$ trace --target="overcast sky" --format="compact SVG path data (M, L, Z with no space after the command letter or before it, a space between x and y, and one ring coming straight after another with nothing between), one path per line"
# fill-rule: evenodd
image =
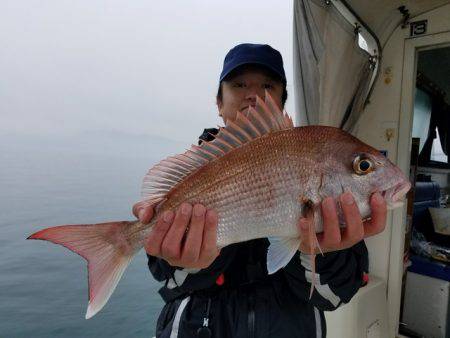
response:
M178 0L174 1L132 0L128 1L100 0L0 0L0 134L49 135L72 135L87 132L119 132L140 135L164 136L184 142L191 142L204 127L212 127L222 122L217 116L215 101L219 75L226 52L235 45L242 42L269 43L283 54L288 81L289 98L286 108L293 116L292 63L292 1L222 1Z

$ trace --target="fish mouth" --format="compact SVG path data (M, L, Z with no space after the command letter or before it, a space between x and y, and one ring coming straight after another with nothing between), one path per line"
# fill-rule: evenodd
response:
M407 192L409 191L411 187L411 183L408 181L403 181L391 187L386 190L380 192L387 204L389 210L395 209L399 207L403 206L405 197Z

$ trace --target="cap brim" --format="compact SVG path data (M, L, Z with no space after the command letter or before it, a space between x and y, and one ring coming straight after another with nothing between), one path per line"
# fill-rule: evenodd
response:
M275 74L279 75L282 80L286 81L285 75L284 74L280 74L279 71L270 65L266 63L258 61L244 61L239 63L238 63L231 68L229 69L224 73L222 73L219 81L222 82L224 78L230 74L233 71L239 67L243 65L250 64L255 64L264 66L269 69L273 71Z

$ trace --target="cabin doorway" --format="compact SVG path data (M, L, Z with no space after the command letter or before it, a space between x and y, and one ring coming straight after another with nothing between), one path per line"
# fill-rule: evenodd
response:
M400 327L400 333L406 337L450 337L450 202L448 198L450 191L450 32L405 40L405 47L400 129L399 138L399 149L410 149L410 152L399 151L398 159L403 168L409 168L413 188L408 199L407 218L405 236L405 272L403 276Z

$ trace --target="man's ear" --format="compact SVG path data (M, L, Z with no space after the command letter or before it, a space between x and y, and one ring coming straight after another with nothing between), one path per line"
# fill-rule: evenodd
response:
M220 117L223 118L222 112L220 111L222 111L223 103L221 99L217 96L216 99L216 104L218 108L218 112Z
M216 99L216 104L219 110L221 110L223 105L223 103L221 99L217 96Z

